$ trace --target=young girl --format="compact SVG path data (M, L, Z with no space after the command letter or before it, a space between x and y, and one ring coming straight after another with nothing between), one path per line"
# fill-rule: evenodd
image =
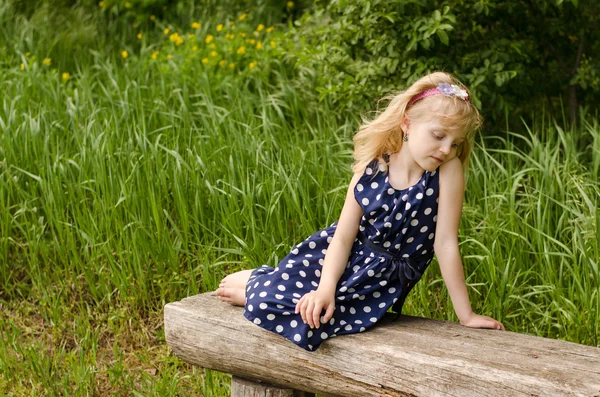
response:
M474 135L481 123L480 115L471 102L467 90L449 74L438 72L424 76L404 92L392 97L388 107L372 121L364 124L355 136L354 171L339 220L328 228L318 231L299 244L274 268L264 265L256 269L237 272L224 278L216 292L221 300L236 305L245 306L244 316L259 326L283 336L308 351L314 351L326 339L340 335L365 331L378 322L390 307L399 315L406 296L428 266L436 253L443 277L460 323L466 327L504 329L501 323L489 317L475 314L471 311L458 245L458 230L464 190L463 167L467 168Z

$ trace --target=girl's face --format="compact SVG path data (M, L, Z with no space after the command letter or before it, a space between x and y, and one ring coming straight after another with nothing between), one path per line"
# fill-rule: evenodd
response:
M432 171L436 169L441 165L456 157L458 148L465 138L464 133L446 129L436 117L427 121L410 120L406 119L402 124L402 129L409 140L402 145L407 145L410 153L415 161L425 170Z

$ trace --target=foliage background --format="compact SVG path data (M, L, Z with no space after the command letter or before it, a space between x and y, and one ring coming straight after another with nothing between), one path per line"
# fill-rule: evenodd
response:
M600 131L597 121L595 2L527 2L523 2L345 1L320 2L232 1L4 1L0 4L0 393L15 395L228 395L228 375L192 368L171 355L164 340L161 311L165 303L217 288L219 278L232 271L278 262L295 243L338 217L350 173L352 136L362 116L370 114L381 94L404 87L426 70L441 69L456 73L472 88L488 120L475 150L460 230L461 247L473 310L499 318L511 330L598 346L599 307ZM406 304L406 313L456 321L435 262ZM570 120L570 90L575 86L577 116ZM568 82L556 54L572 69Z

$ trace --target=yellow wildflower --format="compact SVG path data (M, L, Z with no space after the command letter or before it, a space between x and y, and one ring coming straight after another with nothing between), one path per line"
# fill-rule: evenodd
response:
M195 36L192 34L187 34L187 38L189 39L193 39Z
M121 55L125 60L128 56L128 52L126 51L122 51L121 54Z
M216 47L215 43L211 43L209 47L212 49L216 48Z
M101 1L98 3L99 7L104 8L106 7L106 3L103 1Z
M52 58L46 58L44 59L43 59L42 63L45 65L49 65L47 66L51 65L52 60L50 59Z
M25 67L24 63L21 63L20 66L20 70L22 70L22 72L25 68Z
M237 51L237 54L244 55L246 51L246 47L245 46L241 46Z
M216 29L218 32L222 31L223 27L223 24L219 24Z
M262 49L262 44L261 42L257 42L256 44L256 48L258 49Z
M167 35L170 31L170 29L169 28L165 28L163 32L164 32L164 35Z
M243 21L247 16L247 15L248 14L245 13L241 14L238 18L239 21Z
M248 35L244 32L240 34L241 37L245 37Z
M224 67L226 65L227 61L223 59L223 61L222 59L219 63L219 66Z
M263 24L259 24L256 30L257 32L261 32L264 28L264 25Z
M258 36L259 34L259 32L258 31L254 31L253 34L254 36Z
M234 69L235 65L234 63L230 63L229 66L230 69Z
M159 51L155 51L151 56L153 60L156 60L159 54Z
M201 28L201 24L197 22L192 22L191 26L192 26L193 29L199 29Z
M250 39L249 42L250 44L254 45L256 42L256 40L254 39Z
M215 51L213 51L209 54L213 57L215 57L219 54Z
M255 68L253 67L257 66L257 63L258 62L254 61L250 63L249 66L250 69Z
M214 36L213 36L209 34L209 35L206 36L205 41L206 44L210 43L214 38Z
M155 15L151 15L150 18L151 21L155 21L156 17Z
M70 77L69 73L65 72L63 73L62 74L62 79L66 81L66 79L67 81Z
M172 55L170 54L168 54L167 57L168 60L172 59Z
M138 33L137 37L138 39L142 39L143 35L142 37L142 33Z
M273 26L271 26L265 30L267 31L265 32L269 33L275 30L275 27Z
M276 44L276 42L274 41L270 41L270 44L272 48L275 48Z
M231 26L231 30L235 30L236 26L235 28L235 24L232 23Z
M26 57L28 57L32 54L29 52L27 52L25 53Z
M208 58L203 58L202 61L203 64L207 64L209 62Z
M295 4L291 1L288 1L286 4L288 8L292 8L294 5Z
M198 47L197 46L193 46L192 50L195 51L199 50L198 49Z
M125 2L124 6L126 7L124 8L131 8L132 6L130 2Z

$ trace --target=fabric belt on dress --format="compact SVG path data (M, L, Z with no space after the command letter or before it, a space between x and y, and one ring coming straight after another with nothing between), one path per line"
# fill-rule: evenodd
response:
M398 320L405 300L408 294L414 286L421 278L423 273L428 266L419 266L418 262L411 258L402 257L394 254L388 251L378 244L374 243L363 234L359 232L357 236L360 242L371 250L391 259L391 264L384 273L387 279L392 279L399 278L402 286L402 291L400 296L396 302L392 307L396 315L392 321Z

